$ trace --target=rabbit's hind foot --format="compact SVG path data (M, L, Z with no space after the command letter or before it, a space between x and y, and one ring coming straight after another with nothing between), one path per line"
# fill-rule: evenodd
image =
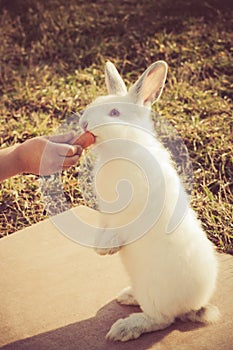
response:
M124 288L118 295L116 299L117 301L118 302L123 305L139 305L133 294L132 287L129 286L129 287Z
M106 336L107 339L114 341L126 341L138 338L141 334L155 331L165 329L173 323L174 319L167 320L163 322L159 322L155 319L151 318L141 311L140 313L135 313L124 319L120 319L113 324L110 330Z

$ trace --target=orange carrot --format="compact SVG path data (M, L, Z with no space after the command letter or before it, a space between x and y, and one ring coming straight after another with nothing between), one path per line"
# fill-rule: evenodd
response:
M81 146L84 149L90 146L90 145L95 143L95 137L91 132L87 131L82 134L76 139L72 142L72 144L76 144Z

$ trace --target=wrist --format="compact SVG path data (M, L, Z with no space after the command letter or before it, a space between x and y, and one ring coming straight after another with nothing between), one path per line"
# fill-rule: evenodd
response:
M20 154L21 152L20 145L17 144L15 145L2 150L0 150L0 181L2 181L6 179L19 174L25 171L23 163L22 163Z

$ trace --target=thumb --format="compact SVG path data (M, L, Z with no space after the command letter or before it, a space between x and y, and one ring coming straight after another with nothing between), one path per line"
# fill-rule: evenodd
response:
M81 155L82 151L82 147L78 145L60 144L56 144L56 145L58 152L59 155L65 157L70 157L76 155Z

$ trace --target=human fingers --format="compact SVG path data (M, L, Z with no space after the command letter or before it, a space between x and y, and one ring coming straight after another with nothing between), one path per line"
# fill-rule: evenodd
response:
M76 165L78 162L80 157L79 155L75 155L71 157L68 157L64 158L63 164L62 165L62 169L65 170L72 166Z

